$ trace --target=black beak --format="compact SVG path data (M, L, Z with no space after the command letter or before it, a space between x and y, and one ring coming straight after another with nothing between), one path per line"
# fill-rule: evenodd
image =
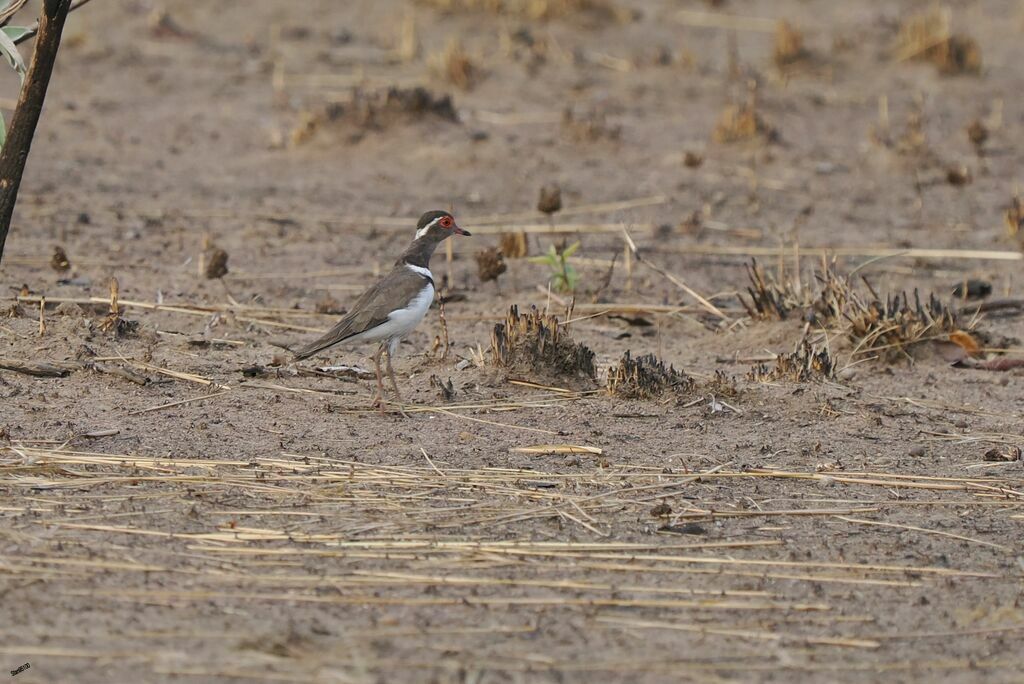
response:
M453 233L458 235L469 236L473 235L468 231L463 229L455 225L453 229Z

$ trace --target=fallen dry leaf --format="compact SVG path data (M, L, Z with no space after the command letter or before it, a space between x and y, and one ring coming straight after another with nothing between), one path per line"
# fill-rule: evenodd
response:
M962 330L956 330L949 334L949 340L963 349L970 357L977 357L981 355L981 346L971 334Z

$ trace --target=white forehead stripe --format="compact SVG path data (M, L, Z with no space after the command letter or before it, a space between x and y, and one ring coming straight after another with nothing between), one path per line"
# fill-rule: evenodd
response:
M418 239L424 236L429 230L432 227L446 216L442 215L432 221L422 228L418 230L415 235L415 239Z

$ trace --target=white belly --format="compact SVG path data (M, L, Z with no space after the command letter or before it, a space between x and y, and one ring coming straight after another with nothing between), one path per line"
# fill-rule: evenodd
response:
M389 340L389 352L396 350L399 341L410 333L424 318L434 298L434 287L429 281L425 281L425 285L422 291L404 308L392 311L385 322L364 332L349 338L352 342Z

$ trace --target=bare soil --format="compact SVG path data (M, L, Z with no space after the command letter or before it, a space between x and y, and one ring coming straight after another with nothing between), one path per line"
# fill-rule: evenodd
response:
M293 681L297 682L878 681L1012 682L1022 680L1024 463L985 461L986 451L1022 447L1021 374L951 367L948 344L926 344L896 363L866 359L841 339L829 340L841 372L833 381L753 383L745 376L758 357L794 350L804 322L751 322L738 302L750 257L783 246L790 273L798 243L806 282L827 247L880 292L950 293L964 277L990 281L994 297L1021 297L1020 260L1002 222L1024 165L1024 15L1018 1L957 4L952 29L977 41L981 73L945 74L932 62L896 58L900 22L925 2L682 2L549 3L570 13L541 20L487 3L374 1L104 0L71 17L2 265L0 358L69 364L65 378L0 371L0 661L23 682ZM578 234L530 233L533 255L563 237L582 240L574 338L594 350L602 373L625 352L655 355L698 380L687 400L625 401L550 377L527 377L471 363L512 303L564 311L543 266L512 258L498 284L479 282L473 255L520 225L550 223L534 210L541 185L561 184L564 208L550 225L586 224ZM410 417L370 409L373 382L308 373L325 362L370 368L371 347L340 348L315 363L290 364L281 347L307 342L345 307L401 250L422 210L451 207L473 235L434 257L435 275L451 274L447 359L433 345L442 330L436 312L406 341L396 362ZM724 324L668 279L634 261L629 275L617 223L626 224L645 257L726 311ZM802 31L807 52L782 70L773 62L773 21L780 18ZM714 132L725 107L750 103L755 83L757 119L733 122L756 135L740 142ZM988 316L980 323L1020 357L1021 318ZM103 329L110 277L117 277L127 335ZM214 244L229 255L223 280L202 277L200 255ZM946 256L874 258L878 247L948 249ZM435 98L389 101L385 90L419 86ZM980 152L965 132L980 117L990 133ZM626 209L573 212L580 207L647 198ZM56 245L65 249L71 270L59 274L49 265ZM522 449L540 444L590 447L581 453ZM1002 252L1002 258L963 258L966 249ZM721 29L721 11L745 18ZM445 400L431 376L456 390ZM709 385L718 370L735 380Z

